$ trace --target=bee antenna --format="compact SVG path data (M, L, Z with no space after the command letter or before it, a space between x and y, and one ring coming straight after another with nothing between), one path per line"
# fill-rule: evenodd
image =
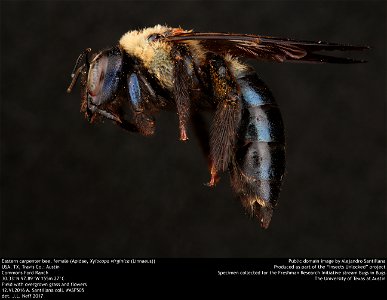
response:
M70 93L76 82L78 77L81 72L85 67L86 65L86 71L90 70L89 69L90 64L88 58L88 53L91 52L91 48L87 48L79 55L77 59L71 75L72 80L67 90L68 93ZM84 64L80 66L80 65L83 60L85 60L85 62Z

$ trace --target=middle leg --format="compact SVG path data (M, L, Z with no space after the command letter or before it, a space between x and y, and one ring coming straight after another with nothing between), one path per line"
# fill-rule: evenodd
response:
M186 128L189 121L191 117L191 90L194 89L197 82L195 71L195 65L192 57L187 47L181 45L177 45L173 47L171 52L172 58L175 64L174 67L174 73L173 94L176 104L177 111L179 119L180 140L184 141L188 140L187 130Z
M216 185L216 184L220 179L216 172L213 172L214 168L213 167L213 162L212 157L210 153L210 139L208 127L204 118L202 114L198 112L193 112L191 119L194 131L197 137L204 156L206 158L209 170L210 170L211 176L210 182L206 184L211 187Z

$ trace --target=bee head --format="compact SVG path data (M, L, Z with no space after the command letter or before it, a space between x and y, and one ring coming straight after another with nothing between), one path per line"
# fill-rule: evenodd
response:
M123 63L123 54L121 50L118 46L116 46L109 49L104 50L92 55L93 59L89 62L88 54L91 50L90 48L86 49L83 53L81 53L77 60L73 71L71 75L72 81L67 91L70 93L80 73L84 78L84 89L86 89L87 97L93 105L98 106L108 102L114 99L122 77Z
M90 63L90 66L88 71L87 84L86 86L88 94L91 99L91 103L98 106L105 103L114 98L121 80L122 76L123 55L119 47L113 47L113 48L102 51L96 55Z

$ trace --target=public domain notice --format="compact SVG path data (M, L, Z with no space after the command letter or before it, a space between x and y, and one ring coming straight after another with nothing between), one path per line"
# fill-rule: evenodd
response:
M284 263L273 264L268 268L260 270L218 270L218 276L249 276L268 277L271 279L304 279L317 281L368 282L383 282L386 278L386 264L385 259L289 259Z

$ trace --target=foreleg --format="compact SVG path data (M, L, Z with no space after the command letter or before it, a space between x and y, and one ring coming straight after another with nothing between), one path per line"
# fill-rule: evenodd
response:
M155 94L149 84L139 71L135 72L137 73L132 73L127 76L128 96L129 102L133 113L134 123L140 133L146 136L153 135L155 130L155 122L153 117L145 113L146 107L146 103L150 101L155 98Z
M87 106L85 110L85 114L88 121L92 123L97 116L101 116L107 119L114 121L117 125L126 130L130 132L138 132L138 129L136 125L122 118L116 113L111 112L103 109L98 108L96 105L92 104L90 97L87 97Z

